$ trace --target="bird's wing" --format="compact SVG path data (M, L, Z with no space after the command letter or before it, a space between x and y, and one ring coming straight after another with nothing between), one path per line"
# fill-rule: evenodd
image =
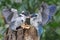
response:
M12 13L13 11L13 16L11 20L12 21L18 17L18 13L17 9L11 8Z
M9 26L10 29L12 30L16 30L15 24L16 20L15 20L11 22Z
M6 23L10 23L11 20L13 16L13 14L9 8L4 8L2 11L2 15L3 15L6 22Z
M50 12L49 15L52 16L56 13L57 9L57 6L55 5L51 5L49 6L48 7Z
M46 9L45 12L42 13L42 23L43 25L46 24L49 18L47 17L50 16L46 13L49 13L48 9Z
M43 6L44 8L42 12L42 23L43 25L49 22L49 21L56 12L56 6L55 5L51 5L49 6ZM47 4L46 3L46 5L47 5Z

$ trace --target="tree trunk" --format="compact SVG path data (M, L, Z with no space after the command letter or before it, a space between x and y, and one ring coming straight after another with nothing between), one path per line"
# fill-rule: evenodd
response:
M38 40L37 32L35 28L34 27L30 27L30 29L26 29L18 28L17 31L12 31L12 30L8 28L4 34L4 40Z

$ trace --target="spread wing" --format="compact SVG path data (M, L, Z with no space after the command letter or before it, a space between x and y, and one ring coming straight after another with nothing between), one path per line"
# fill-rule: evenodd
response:
M48 7L50 12L49 15L52 16L56 13L56 9L57 9L56 5L51 5L49 6Z
M3 15L6 22L6 23L10 23L11 19L13 15L13 14L9 8L4 8L2 11L2 15Z
M7 7L2 10L2 15L3 15L6 22L8 25L11 21L12 20L13 20L18 17L18 13L16 9L11 8L7 8Z
M18 13L17 9L11 8L12 13L13 11L13 16L11 20L12 21L18 17Z
M42 14L42 23L43 25L49 22L49 21L56 12L56 6L54 5L47 6L47 4L45 2L43 5L42 3L42 8L43 10L41 14Z

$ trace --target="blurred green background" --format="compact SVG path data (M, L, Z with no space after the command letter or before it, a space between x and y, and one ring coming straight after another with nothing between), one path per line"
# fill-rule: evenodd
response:
M41 40L60 40L60 0L0 0L0 40L3 40L3 34L6 28L5 29L5 25L2 15L2 8L7 5L8 6L14 8L16 8L17 9L19 13L23 10L26 11L30 11L28 12L33 13L37 12L39 7L42 2L43 1L47 3L48 5L55 4L57 7L57 11L55 15L54 15L52 20L50 21L52 22L50 22L44 26L44 32L41 38Z

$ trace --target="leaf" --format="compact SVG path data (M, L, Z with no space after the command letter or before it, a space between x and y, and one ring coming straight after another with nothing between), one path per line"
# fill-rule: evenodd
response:
M58 26L55 31L59 36L60 34L60 28Z

